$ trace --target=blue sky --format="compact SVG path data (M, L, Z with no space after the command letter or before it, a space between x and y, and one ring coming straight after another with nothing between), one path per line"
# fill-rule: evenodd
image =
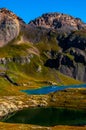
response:
M85 23L86 21L86 15L85 17L86 11L86 0L0 0L0 8L5 7L12 11L22 18L24 21L28 23L31 19L32 20L37 17L42 15L43 13L54 12L61 12L63 13L72 15L72 16L81 18Z

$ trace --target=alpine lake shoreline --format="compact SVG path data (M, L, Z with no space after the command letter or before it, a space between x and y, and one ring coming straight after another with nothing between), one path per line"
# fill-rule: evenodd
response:
M16 127L21 130L21 129L18 127L22 125L26 126L21 128L25 130L29 129L33 130L35 126L35 129L40 130L55 130L59 129L59 130L64 128L65 129L72 129L77 130L81 128L83 130L85 130L86 129L85 125L86 125L85 117L86 113L86 97L85 90L86 92L85 84L79 86L82 86L78 88L79 87L74 88L74 85L72 86L73 88L69 88L63 89L53 92L46 94L33 95L29 95L22 93L25 95L19 96L3 96L4 102L2 102L2 106L4 106L4 104L6 109L6 107L5 101L6 103L8 102L7 106L8 112L6 113L5 114L1 120L2 124L1 122L0 128L1 127L5 125L6 125L6 127L13 124L17 125ZM29 117L30 122L27 122L26 119L28 120L27 115L30 115L30 119ZM40 121L40 118L42 122L38 122L36 121ZM72 119L68 117L72 116ZM43 113L42 115L39 113ZM48 119L52 119L52 121L50 120ZM78 119L78 123L76 123L77 121ZM5 130L4 127L3 128L3 130ZM45 89L47 88L45 87L44 87ZM38 89L42 89L40 88L38 88ZM4 112L3 110L2 114ZM16 118L17 116L18 118L18 119ZM10 130L10 129L11 128L7 129ZM8 101L9 98L9 103ZM9 104L9 109L8 107ZM13 107L11 106L14 105ZM23 112L23 117L22 115ZM65 123L64 121L65 118ZM35 90L37 90L36 88ZM55 115L55 119L54 117ZM47 118L47 122L46 120ZM55 89L55 86L54 87ZM85 87L82 87L83 86ZM43 89L43 86L42 88ZM14 108L16 109L13 109ZM45 113L47 114L44 114ZM37 122L34 122L35 121ZM46 124L43 124L44 123Z
M0 11L0 130L86 130L86 116L85 118L86 112L86 88L81 86L80 88L76 88L72 87L72 88L67 87L63 90L62 85L69 85L73 84L80 85L86 82L86 24L79 18L75 18L69 15L61 13L47 13L31 21L27 24L19 17L11 11L5 8L1 8ZM55 92L51 86L50 89L42 88L43 92L42 94L40 86L50 86L55 85L61 86L58 90L55 86L54 87ZM30 89L36 89L37 93L32 93L34 91ZM25 91L29 90L29 96Z

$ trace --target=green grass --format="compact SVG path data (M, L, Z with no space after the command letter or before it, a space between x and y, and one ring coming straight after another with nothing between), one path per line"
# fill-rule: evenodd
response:
M51 34L49 35L53 35L48 39L47 35L45 38L45 35L41 36L42 38L40 42L35 44L27 43L17 44L17 43L20 39L21 35L16 39L15 39L12 41L7 45L1 48L0 49L0 58L7 58L12 57L10 58L16 57L18 58L23 56L27 56L30 54L32 54L32 56L30 60L30 63L21 64L21 63L14 62L12 61L6 64L7 65L0 64L0 71L5 73L15 82L19 84L19 86L15 86L8 82L4 77L0 77L0 94L3 95L10 95L15 94L15 90L17 95L18 93L19 95L19 90L31 88L37 88L42 86L46 86L54 84L59 85L77 84L80 84L81 82L71 78L62 74L56 70L55 69L51 69L47 67L44 66L45 61L50 58L48 53L47 52L51 53L51 51L55 51L53 52L58 53L61 48L60 48L56 39L56 35L58 34ZM72 55L66 54L69 58L73 60L73 57L71 56ZM40 66L40 71L38 71ZM9 90L13 89L12 90L12 91ZM7 89L10 88L12 89Z
M35 59L32 60L30 64L26 64L22 65L18 63L12 63L14 62L9 63L6 71L5 72L12 80L13 81L19 84L19 86L15 86L13 85L3 77L0 77L0 95L15 95L19 94L19 90L33 88L37 88L42 86L46 86L54 84L56 85L60 85L77 84L81 84L81 82L73 79L69 77L62 74L56 70L45 67L41 65L41 71L39 72L37 72L38 68L40 62L36 60L39 60L37 59L36 58L37 57L34 57ZM37 61L37 63L35 62Z
M63 53L63 55L68 57L70 60L74 61L74 56L68 53Z
M14 96L21 94L18 90L20 89L16 88L17 87L12 85L12 84L2 77L0 77L0 96L7 96L12 95L10 96L16 95Z
M22 56L27 55L28 51L29 47L30 48L29 44L24 44L26 43L19 45L12 45L10 44L9 46L9 44L1 48L0 49L0 57L9 57Z

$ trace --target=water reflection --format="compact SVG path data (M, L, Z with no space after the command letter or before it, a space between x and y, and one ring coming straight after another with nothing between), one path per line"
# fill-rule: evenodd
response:
M63 125L86 125L86 111L78 110L67 109L59 108L30 108L23 110L19 111L14 115L9 118L4 120L5 122L14 123L18 123L31 124L44 126L48 126Z

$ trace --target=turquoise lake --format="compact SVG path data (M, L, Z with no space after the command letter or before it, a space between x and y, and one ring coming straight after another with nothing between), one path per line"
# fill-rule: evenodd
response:
M9 115L4 120L4 122L11 123L17 123L30 124L43 126L47 126L64 125L68 125L81 126L86 125L86 110L80 110L64 108L48 107L36 107L32 108L29 108L18 111L13 113ZM47 94L53 92L59 91L71 88L86 88L86 84L82 84L84 85L78 85L62 86L50 86L42 87L38 89L23 90L21 91L31 95L33 94L36 95L43 94Z
M49 93L63 90L71 88L86 88L86 84L82 84L80 85L76 85L62 86L47 86L36 89L22 90L22 92L24 92L30 95L34 95L45 94L49 94Z

